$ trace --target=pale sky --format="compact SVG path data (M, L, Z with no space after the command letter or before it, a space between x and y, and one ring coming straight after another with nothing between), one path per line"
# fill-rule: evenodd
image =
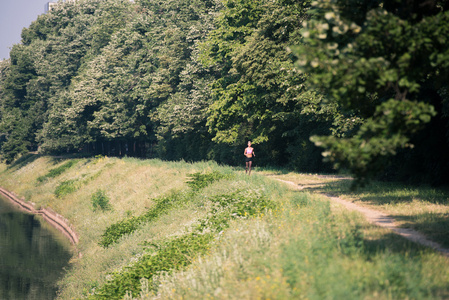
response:
M57 1L43 0L1 0L0 9L0 61L9 57L10 48L15 44L18 44L21 40L21 32L24 27L28 27L33 21L37 19L38 15L45 13L45 6L47 2L55 2Z

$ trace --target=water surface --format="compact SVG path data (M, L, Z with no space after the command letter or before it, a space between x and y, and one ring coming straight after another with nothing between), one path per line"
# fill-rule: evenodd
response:
M57 294L57 283L68 267L71 254L69 241L59 232L44 221L42 217L21 212L7 200L0 196L0 300L12 300L29 299L44 300L55 299Z

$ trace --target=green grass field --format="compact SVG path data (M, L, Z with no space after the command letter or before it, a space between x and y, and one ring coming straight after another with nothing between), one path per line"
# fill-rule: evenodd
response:
M12 191L41 207L50 207L68 219L81 237L77 249L83 255L72 258L72 266L60 284L61 290L60 299L443 299L449 298L449 259L431 249L417 245L365 221L361 214L346 211L342 206L330 202L318 193L328 193L385 211L401 220L402 224L429 234L431 238L444 244L448 239L447 217L447 193L441 190L374 183L370 187L354 192L349 191L350 180L339 178L283 172L257 171L245 177L243 169L236 169L209 162L193 163L99 157L78 159L43 157L28 155L9 167L2 165L0 172L0 186ZM304 190L295 190L271 177L288 180L304 186Z

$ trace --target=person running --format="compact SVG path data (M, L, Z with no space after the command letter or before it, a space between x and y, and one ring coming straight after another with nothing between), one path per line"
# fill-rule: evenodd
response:
M251 170L252 162L253 157L255 157L254 148L251 147L251 141L248 141L248 147L244 149L244 154L246 157L246 170L245 168L246 174L250 175L251 174Z

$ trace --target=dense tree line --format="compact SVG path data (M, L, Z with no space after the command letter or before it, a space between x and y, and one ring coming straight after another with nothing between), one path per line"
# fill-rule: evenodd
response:
M304 25L305 44L295 49L301 69L310 74L308 82L312 88L322 90L330 101L336 101L344 108L364 120L352 135L342 137L330 136L313 138L315 143L327 149L327 158L341 167L349 168L362 181L380 173L387 178L411 180L418 182L445 183L449 182L449 100L448 96L449 60L449 1L399 1L317 0L309 12L314 17Z
M449 63L447 40L449 27L446 1L397 1L327 0L314 1L270 0L138 0L133 3L126 0L81 0L62 4L49 13L42 15L22 32L22 42L11 49L10 59L1 63L0 78L0 138L2 158L10 163L24 152L35 149L47 153L87 151L93 153L192 160L212 159L227 164L240 164L246 140L252 140L258 152L258 164L283 166L302 171L330 171L332 166L349 169L361 180L380 174L394 179L422 173L431 181L448 175L447 80ZM316 146L324 147L327 163L322 160L322 149Z

